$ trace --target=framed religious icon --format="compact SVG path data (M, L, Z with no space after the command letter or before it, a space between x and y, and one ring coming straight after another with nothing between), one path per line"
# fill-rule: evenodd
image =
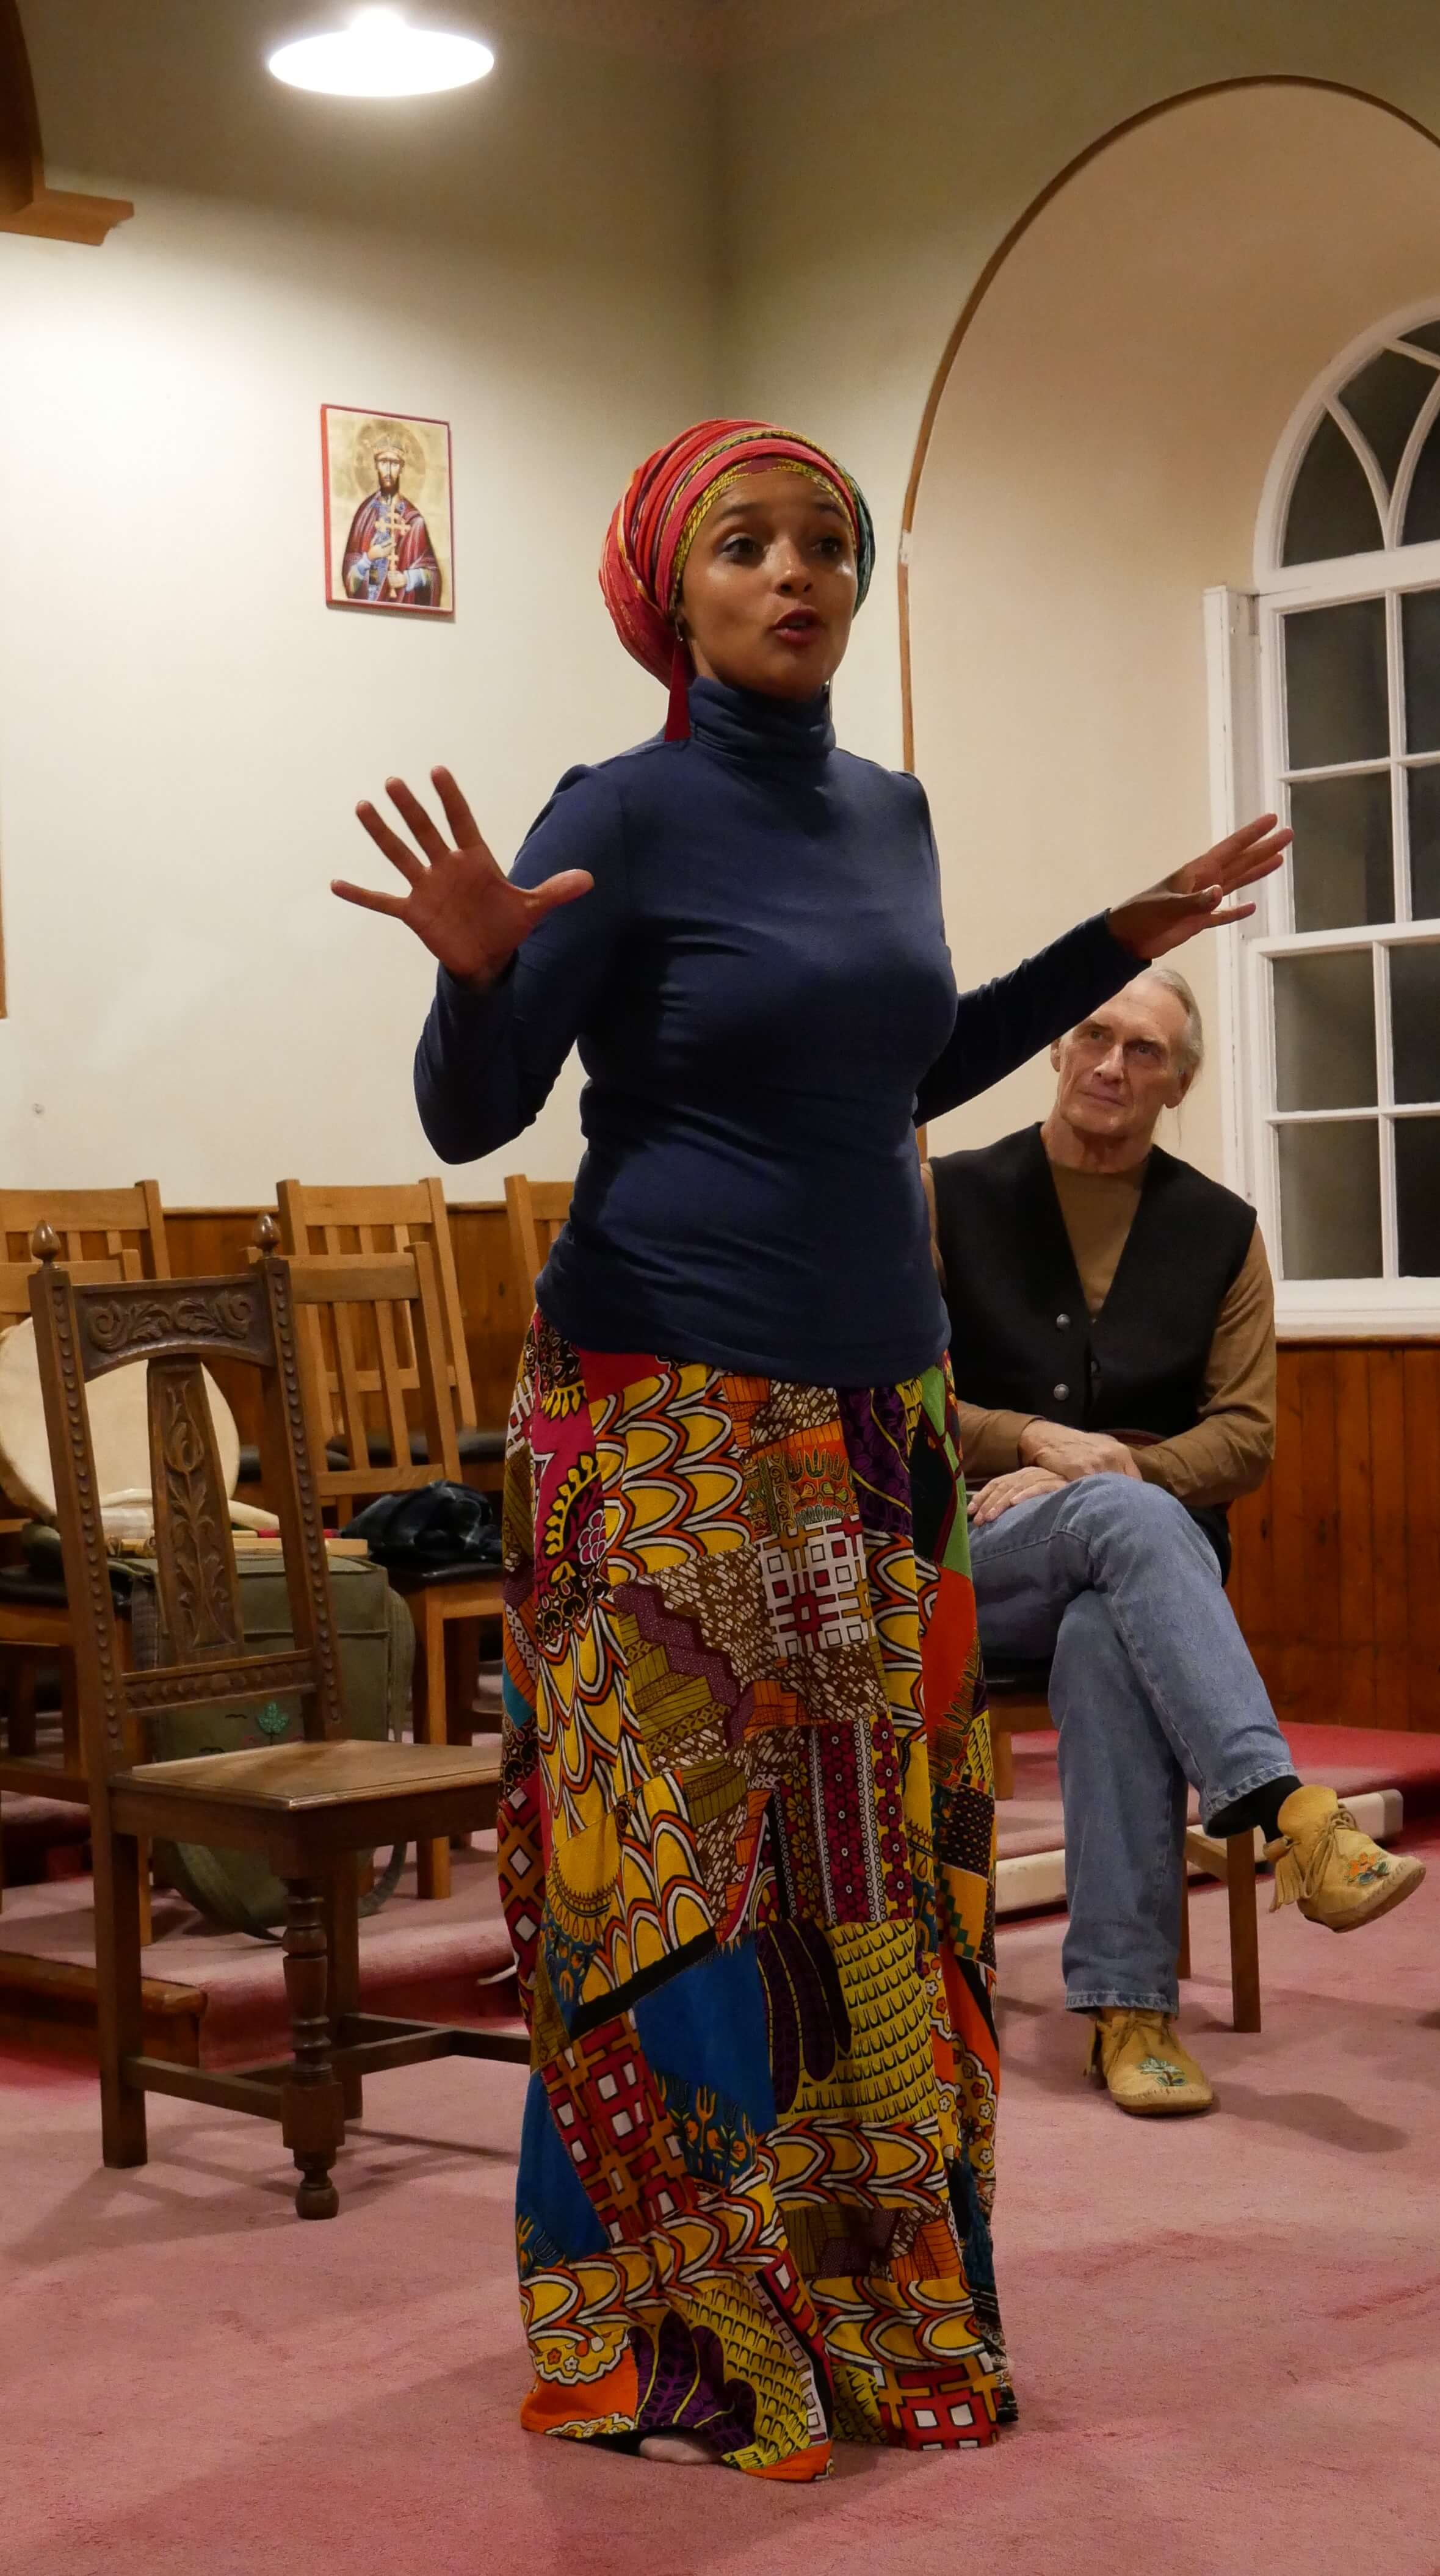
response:
M414 615L452 615L454 607L450 432L444 421L323 404L321 414L325 509L326 593L328 604Z

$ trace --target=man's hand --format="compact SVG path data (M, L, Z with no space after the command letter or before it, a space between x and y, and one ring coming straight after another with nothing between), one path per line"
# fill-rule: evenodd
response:
M1125 1444L1106 1435L1086 1432L1037 1418L1026 1425L1016 1446L1023 1465L1044 1468L1060 1481L1069 1483L1090 1475L1110 1472L1137 1478L1140 1472L1133 1453Z
M971 1525L977 1528L990 1524L1016 1505L1041 1495L1063 1489L1066 1479L1037 1466L1026 1466L990 1480L968 1500L968 1515Z
M1277 870L1293 835L1271 813L1260 816L1142 894L1112 909L1108 920L1112 934L1140 960L1153 961L1201 931L1248 918L1257 910L1254 902L1234 903L1226 899Z

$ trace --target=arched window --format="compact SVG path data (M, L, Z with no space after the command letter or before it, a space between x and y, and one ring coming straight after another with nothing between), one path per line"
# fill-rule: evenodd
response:
M1386 326L1346 353L1295 415L1268 479L1258 530L1254 659L1260 699L1254 786L1295 830L1285 874L1273 880L1251 939L1241 1052L1253 1186L1282 1282L1281 1320L1378 1322L1440 1311L1440 315L1433 307Z

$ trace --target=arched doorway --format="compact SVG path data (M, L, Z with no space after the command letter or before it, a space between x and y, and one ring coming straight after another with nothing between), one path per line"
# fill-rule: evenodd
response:
M1377 101L1312 83L1267 80L1194 93L1120 130L1062 177L1017 228L968 306L936 383L912 478L902 579L908 740L934 809L957 972L965 982L999 970L1082 914L1204 846L1211 835L1213 759L1201 598L1215 584L1250 589L1256 516L1271 459L1294 406L1336 351L1386 313L1440 292L1440 157L1435 138ZM1037 1113L1049 1089L1040 1065L936 1128L937 1146L977 1141ZM1226 1168L1224 1062L1185 1110L1183 1150L1211 1170ZM1202 953L1194 977L1213 1031L1219 992L1214 954Z

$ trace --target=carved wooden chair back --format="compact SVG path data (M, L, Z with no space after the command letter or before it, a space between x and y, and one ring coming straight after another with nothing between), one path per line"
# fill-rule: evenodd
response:
M277 1184L283 1249L294 1258L405 1253L415 1242L428 1245L434 1264L440 1302L446 1371L455 1421L466 1428L475 1424L475 1403L452 1235L440 1178L433 1175L412 1185L319 1187L288 1179ZM380 1350L369 1340L362 1316L352 1320L352 1335L359 1334L352 1382L367 1400L367 1420L372 1431L381 1428L382 1367ZM420 1372L405 1310L394 1314L400 1363L399 1384L412 1409L420 1403ZM337 1371L325 1369L325 1441L344 1437L342 1391ZM321 1345L319 1317L305 1312L300 1324L316 1364Z
M128 1188L57 1190L0 1190L0 1262L29 1263L34 1229L46 1223L56 1233L66 1264L72 1266L101 1257L118 1258L127 1250L137 1255L140 1276L166 1280L171 1274L164 1213L157 1181L142 1181Z
M39 1262L29 1283L76 1663L86 1769L93 1784L128 1764L131 1744L159 1711L300 1695L306 1739L331 1740L343 1731L339 1655L332 1614L320 1512L307 1446L288 1265L276 1255L277 1232L267 1218L260 1227L260 1258L240 1276L172 1281L79 1282L58 1260L59 1243L46 1227L35 1238ZM141 1358L148 1360L148 1411L156 1539L156 1583L168 1662L151 1671L126 1671L122 1663L100 1514L86 1387L107 1372ZM217 1359L243 1364L258 1373L263 1409L262 1451L280 1530L294 1644L284 1652L249 1653L245 1646L235 1554L203 1369Z
M339 1437L349 1464L317 1466L314 1483L323 1502L333 1504L342 1523L358 1505L380 1494L416 1489L442 1478L458 1483L460 1466L446 1355L443 1313L432 1249L418 1238L404 1254L333 1254L289 1263L290 1291L299 1321L313 1328L300 1334L303 1393L311 1451L323 1461L325 1436ZM390 1463L370 1463L366 1376L357 1354L366 1345L376 1354L379 1404L390 1449ZM429 1462L410 1463L406 1399L411 1371L418 1391Z
M535 1283L556 1237L568 1219L573 1183L534 1181L523 1175L509 1175L505 1182L513 1274L523 1323L527 1325L534 1303Z

